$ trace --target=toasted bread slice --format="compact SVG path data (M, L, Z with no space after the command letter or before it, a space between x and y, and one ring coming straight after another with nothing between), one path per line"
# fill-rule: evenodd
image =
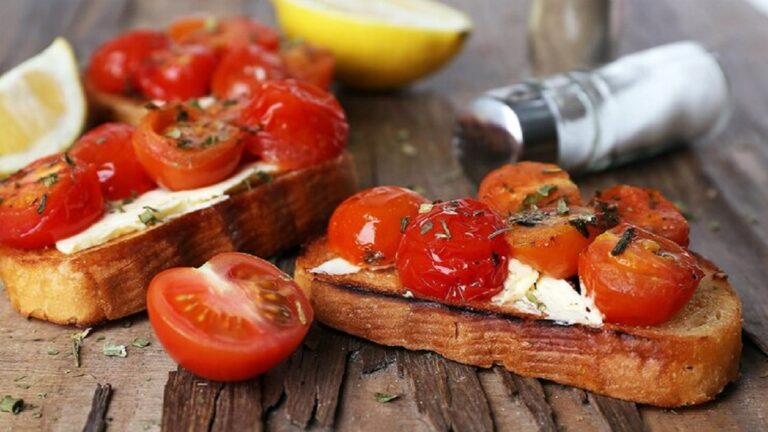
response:
M335 159L304 169L288 172L267 183L236 193L226 200L213 206L184 215L143 231L125 236L87 250L66 255L53 248L38 250L0 249L0 275L11 303L21 314L61 324L87 326L123 317L145 309L147 284L160 271L175 266L199 266L217 253L238 250L264 256L270 256L299 245L312 235L321 232L336 206L355 191L355 176L351 157L345 154Z
M106 93L96 89L86 78L82 79L84 89L88 103L90 124L98 124L104 122L120 122L133 125L137 125L141 119L147 112L145 105L149 101L117 94Z
M722 272L704 258L700 260L706 274L691 301L671 320L659 326L643 327L606 324L598 328L576 325L567 326L535 318L511 308L480 301L448 304L412 298L402 285L394 269L366 270L347 275L314 274L309 271L333 257L324 238L312 242L296 261L295 280L309 294L318 320L336 329L385 345L433 351L458 362L483 367L498 364L520 375L547 379L620 399L666 407L698 404L712 399L730 382L737 379L741 352L741 305L738 297Z

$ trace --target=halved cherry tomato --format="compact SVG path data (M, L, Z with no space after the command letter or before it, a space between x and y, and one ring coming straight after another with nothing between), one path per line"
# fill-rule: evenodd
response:
M219 19L211 15L195 15L177 19L169 27L169 32L173 40L180 44L203 44L208 45L222 52L231 49L241 48L253 44L258 45L270 51L277 51L279 44L279 35L269 27L255 20L245 17L234 17Z
M249 140L248 150L266 161L277 164L287 169L296 169L312 165L335 157L341 153L346 145L348 134L348 125L343 110L333 95L313 85L293 80L263 82L259 85L243 110L240 121L242 126L257 129L255 139Z
M242 96L252 95L261 82L285 78L286 74L282 67L280 59L277 55L255 45L250 45L245 47L229 50L223 57L213 74L211 87L214 95L223 99L236 98Z
M669 320L690 300L704 274L697 264L697 260L687 250L670 240L626 223L622 224L600 235L579 257L579 276L587 295L594 298L595 304L604 315L606 322L634 325L656 325Z
M603 192L598 192L594 198L593 205L597 208L610 206L616 204L619 217L623 220L646 230L670 239L683 246L687 246L689 242L689 227L688 222L676 206L662 195L658 190L647 188L642 188L625 185L617 185Z
M507 267L509 247L502 235L498 235L504 224L486 204L470 199L462 199L434 204L431 210L421 214L408 224L399 245L396 256L396 267L404 287L424 297L441 300L466 300L490 298L501 290L508 271Z
M211 78L218 62L216 54L210 47L199 45L187 45L183 46L177 46L167 50L157 51L144 61L138 72L139 87L147 98L167 101L174 100L186 100L192 98L201 97L209 94Z
M505 216L524 210L533 206L542 207L553 204L562 197L568 205L581 205L581 197L578 187L571 181L567 172L552 164L525 161L514 164L505 165L489 173L483 180L479 188L478 195L479 200L487 204L500 215Z
M17 248L29 249L42 248L82 231L101 217L104 211L104 201L96 171L92 166L74 161L68 155L58 154L40 159L0 182L0 243Z
M333 55L330 51L303 43L294 43L281 50L280 55L283 65L289 76L298 80L311 83L321 88L325 89L329 88L333 79L335 64L335 59Z
M545 275L560 279L568 278L577 274L578 260L579 255L594 239L600 233L598 217L594 212L582 207L571 206L562 209L532 210L514 215L509 219L509 230L505 236L510 245L512 257L531 266Z
M156 187L154 181L149 177L141 164L137 160L131 140L135 128L130 125L119 123L106 123L93 129L81 137L70 150L70 155L77 161L94 165L97 171L106 199L111 200L119 200L143 193Z
M155 52L169 48L171 41L167 35L160 32L148 30L134 30L122 34L117 37L106 42L97 48L90 60L86 74L89 81L99 90L110 93L127 94L138 88L137 73L143 61Z
M242 253L221 253L199 268L175 268L161 272L150 283L147 296L147 307L150 321L158 339L171 357L180 365L203 378L222 381L234 381L252 378L270 369L288 357L299 345L308 331L313 319L313 311L304 293L291 278L265 260Z
M193 189L213 184L225 179L233 173L238 165L243 151L242 134L241 130L193 105L176 103L152 110L142 119L132 139L136 156L151 178L157 183L171 190Z
M410 221L417 216L420 205L428 202L424 197L411 190L395 186L380 186L359 192L348 198L334 211L328 226L328 241L331 249L345 259L357 264L377 266L393 264L402 233Z

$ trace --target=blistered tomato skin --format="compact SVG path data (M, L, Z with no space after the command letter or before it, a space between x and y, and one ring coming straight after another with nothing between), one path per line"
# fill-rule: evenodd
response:
M90 165L76 162L67 155L57 154L40 159L0 182L0 244L23 249L37 249L53 245L56 241L77 234L102 217L104 210L104 199L95 168Z
M658 190L624 185L617 185L607 190L597 193L592 203L596 208L611 206L616 206L619 218L626 222L630 223L646 230L670 239L683 246L687 246L689 242L689 224L678 208L661 194Z
M150 283L147 296L147 305L150 321L158 339L170 356L183 367L204 378L222 381L236 381L252 378L272 368L285 359L297 348L310 328L313 318L313 311L307 298L292 279L267 261L243 253L221 253L199 268L174 268L159 273Z
M408 223L398 248L396 258L396 267L404 287L410 290L418 297L440 300L464 301L490 298L501 290L507 275L507 265L509 253L509 246L499 231L504 227L502 221L487 205L472 199L461 199L434 204L430 210L421 214Z
M214 50L209 47L201 45L191 45L187 46L177 46L167 50L157 51L144 61L138 72L138 83L143 94L150 99L169 101L185 101L192 98L202 97L209 94L211 79L218 62L217 56Z
M341 257L355 264L366 266L381 266L393 264L402 233L410 220L414 220L418 214L419 206L428 202L424 197L415 192L405 188L394 186L380 186L359 192L345 200L334 212L329 222L328 233L329 247Z
M286 73L283 69L280 59L276 54L254 45L250 45L245 47L229 50L222 58L213 75L211 87L213 95L221 99L230 99L252 95L257 90L260 83L271 80L282 79L286 77Z
M680 311L691 298L704 274L698 265L696 258L685 249L671 240L623 222L616 227L600 235L579 257L578 273L586 295L594 298L595 304L603 314L605 322L632 325L656 325L667 321Z
M496 212L503 217L525 210L534 205L540 208L555 204L560 198L570 205L581 205L581 199L580 192L576 184L571 181L567 172L552 164L525 161L514 164L505 165L489 173L481 182L478 193L479 200L487 204Z

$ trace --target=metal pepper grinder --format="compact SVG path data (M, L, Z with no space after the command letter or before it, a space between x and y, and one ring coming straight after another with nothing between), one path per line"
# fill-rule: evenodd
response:
M697 42L678 42L629 55L591 71L570 71L545 78L524 81L507 87L490 90L467 105L458 118L455 134L455 147L459 159L469 177L478 182L492 169L502 164L522 160L553 162L572 172L595 171L658 153L682 143L695 141L712 135L724 127L730 114L729 91L726 76L715 56Z

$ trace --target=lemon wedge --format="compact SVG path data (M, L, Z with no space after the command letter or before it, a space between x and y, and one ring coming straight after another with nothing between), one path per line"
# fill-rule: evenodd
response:
M0 175L10 173L41 157L61 151L70 146L82 131L86 116L86 103L80 79L76 60L71 46L64 38L57 38L48 48L0 76Z
M462 12L431 0L273 0L278 21L287 36L304 40L332 51L336 58L336 78L343 83L353 87L368 89L390 89L400 87L435 71L448 62L460 49L472 29L471 20Z

